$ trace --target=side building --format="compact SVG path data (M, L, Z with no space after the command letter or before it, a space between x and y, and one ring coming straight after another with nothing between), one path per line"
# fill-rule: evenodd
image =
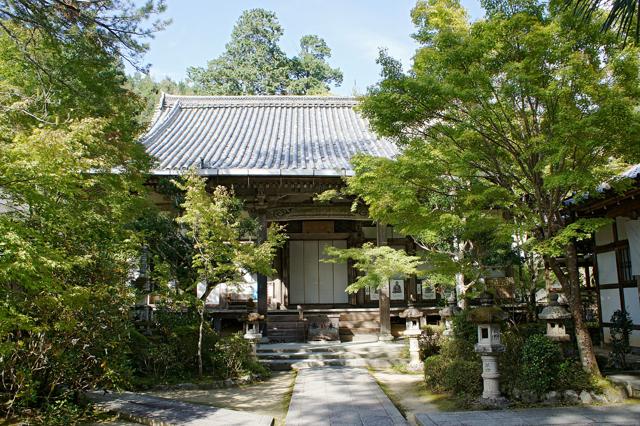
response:
M598 296L597 300L599 307L598 312L601 331L605 344L610 342L611 317L616 310L623 310L628 312L633 322L633 330L629 340L635 351L640 351L640 163L626 171L622 176L634 180L631 188L621 193L615 193L604 184L600 190L603 194L574 208L578 217L608 217L613 222L597 231L594 239L593 252L591 257L593 270L592 276Z
M378 305L380 301L397 329L401 329L404 321L397 317L411 299L435 320L438 300L442 297L433 289L424 289L416 279L393 280L380 296L376 291L365 290L349 295L344 289L356 279L356 272L350 264L322 263L325 247L356 247L370 241L415 252L416 248L411 240L371 221L364 206L354 212L348 199L321 204L313 200L318 193L344 185L344 177L354 174L350 160L357 153L391 158L398 152L392 142L377 137L355 109L356 99L344 97L277 96L183 96L163 95L152 125L142 140L147 152L158 161L149 185L158 185L162 178L178 176L195 166L211 187L218 185L233 187L235 194L243 200L248 213L265 225L276 222L285 226L289 239L275 261L276 277L246 276L245 292L221 286L208 302L209 311L220 318L233 318L246 311L245 302L249 297L257 298L257 310L273 319L279 315L297 316L297 309L301 308L311 324L339 328L342 340L381 332ZM300 334L280 328L281 336L270 329L273 340L301 340ZM158 195L158 203L167 202Z

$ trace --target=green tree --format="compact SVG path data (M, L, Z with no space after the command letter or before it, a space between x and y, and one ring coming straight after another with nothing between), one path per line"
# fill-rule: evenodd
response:
M217 186L210 195L206 189L206 179L200 178L195 170L191 170L185 177L184 183L177 183L178 187L185 191L185 198L182 204L184 211L176 220L187 227L187 235L193 240L194 246L192 265L198 273L198 280L205 284L205 289L198 301L198 308L201 320L199 332L198 351L199 374L202 375L202 332L205 319L204 314L206 300L217 284L224 283L232 284L240 281L244 271L270 275L274 272L272 264L276 251L286 240L279 226L273 225L268 229L266 241L259 243L241 240L248 233L254 233L257 229L256 222L242 215L242 204L225 186Z
M292 94L312 94L327 93L330 84L341 84L342 76L340 71L329 66L325 60L330 57L330 50L324 41L316 35L304 36L300 43L300 55L290 60L280 47L279 41L284 32L274 12L261 9L252 9L243 12L233 30L225 51L220 57L209 61L206 68L198 67L189 67L187 73L195 91L199 94L218 95L269 95Z
M157 108L162 93L166 93L174 95L189 95L194 94L194 90L183 81L176 82L169 78L165 78L159 81L155 81L150 75L137 72L133 75L128 77L127 85L130 90L138 95L144 102L144 108L139 115L139 121L144 125L150 123Z
M290 82L287 89L288 94L305 95L303 94L311 95L328 93L330 89L330 84L341 85L343 77L342 73L338 68L333 68L327 63L327 59L331 57L331 50L323 39L315 35L305 35L300 41L300 51L298 55L291 60Z
M0 2L0 187L0 367L3 380L0 386L0 410L7 413L36 409L87 387L122 385L128 375L126 357L128 333L128 309L134 295L127 285L131 259L139 248L136 235L128 226L139 213L144 193L143 178L151 163L136 139L141 129L133 118L141 107L137 97L123 87L122 59L143 53L144 21L153 11L133 13L136 8L126 8L124 15L112 7L125 3L29 2ZM111 27L116 33L105 33Z
M566 213L566 199L590 192L600 183L614 176L626 161L637 161L640 148L636 142L640 123L637 105L639 100L638 55L635 49L621 49L614 37L600 32L596 24L578 22L569 14L552 7L541 14L524 11L512 15L496 14L485 20L471 23L457 0L419 1L411 14L418 28L415 38L422 45L416 53L411 73L404 74L392 60L382 55L383 79L362 101L362 111L379 134L393 138L403 147L410 147L417 162L434 156L447 166L449 180L471 184L472 191L454 196L455 205L478 206L484 212L488 204L510 216L515 216L529 236L529 247L542 255L557 277L570 302L582 364L589 372L598 373L593 346L583 319L575 242L588 237L603 221L581 219L574 221ZM427 192L433 187L428 180L424 185Z
M0 28L15 42L24 48L34 41L23 37L21 32L25 30L45 36L55 43L68 46L79 40L91 38L100 51L111 57L122 59L139 68L142 55L148 48L144 41L167 25L169 21L155 20L149 24L150 20L167 9L164 0L146 0L142 2L134 2L127 0L83 1L45 0L0 0ZM37 61L33 61L32 65L39 68L41 72L46 72L47 68L39 65Z

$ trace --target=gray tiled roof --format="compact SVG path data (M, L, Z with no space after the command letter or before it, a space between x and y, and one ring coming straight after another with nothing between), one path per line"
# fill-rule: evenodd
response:
M283 175L324 176L349 175L353 173L349 160L356 153L365 153L376 156L393 157L398 151L391 141L379 138L372 132L367 123L354 109L356 102L355 98L339 97L284 96L186 96L163 95L150 129L141 141L149 154L157 159L156 174L177 174L193 166L200 168L203 175Z

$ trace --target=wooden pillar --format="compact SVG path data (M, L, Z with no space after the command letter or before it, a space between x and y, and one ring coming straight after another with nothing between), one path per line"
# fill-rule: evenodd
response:
M391 333L390 310L390 304L389 283L383 283L379 290L379 314L380 320L379 341L386 341L393 340L393 337ZM387 245L386 228L386 224L376 223L377 237L377 246Z
M257 294L258 298L257 303L257 307L258 313L267 316L267 299L268 295L267 282L267 277L262 274L257 274ZM260 227L258 238L258 244L267 240L267 224L265 212L261 211L258 216L258 220ZM267 331L266 322L261 325L261 330L263 337L267 337Z

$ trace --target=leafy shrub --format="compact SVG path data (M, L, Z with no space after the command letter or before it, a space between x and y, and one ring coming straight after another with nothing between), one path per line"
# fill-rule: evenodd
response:
M628 312L621 310L616 310L609 321L613 324L610 329L612 350L611 355L611 359L612 363L615 368L627 368L626 356L630 351L630 345L629 341L633 326L633 323Z
M560 391L569 390L575 390L579 391L584 390L590 391L594 388L591 377L582 367L580 363L572 359L566 359L559 364L557 368L557 373L553 385L554 390Z
M453 337L470 342L473 344L477 343L477 326L469 320L469 315L471 311L468 309L464 309L457 314L453 316L452 321Z
M187 311L172 312L164 311L156 314L156 326L153 330L151 336L145 336L135 330L131 332L131 360L137 376L169 381L173 381L196 374L198 368L197 354L199 319L196 315L192 315ZM215 347L219 337L207 322L203 330L203 370L209 375L215 375L214 367L211 356L215 351Z
M510 327L502 331L501 340L505 348L505 352L499 356L500 381L501 387L506 394L511 394L513 389L518 386L522 364L522 348L527 338L520 333L521 329L518 327Z
M430 389L437 392L449 391L456 394L479 395L482 390L482 381L481 376L482 368L479 356L474 350L473 343L458 338L442 339L440 354L431 356L426 359L424 369L426 386Z
M443 328L440 326L436 326L428 325L422 328L422 333L419 338L419 343L421 358L423 360L431 356L439 353L441 344Z
M129 348L128 341L129 328L128 311L128 292L123 288L96 284L87 288L71 286L56 293L41 292L37 298L23 297L21 293L16 292L8 296L13 312L5 311L6 305L0 304L0 318L10 318L15 315L20 321L0 321L4 333L0 334L0 361L2 380L0 384L0 398L1 410L9 413L51 407L62 406L79 390L97 387L111 388L125 386L131 373L127 356Z
M480 361L469 361L461 359L451 359L442 354L429 357L425 362L425 381L428 388L434 391L440 392L447 391L459 394L479 395L482 391L482 367Z
M539 395L551 390L555 378L557 374L557 369L561 359L561 353L559 347L545 336L541 335L533 335L528 337L522 347L519 380L520 388L529 390Z
M254 359L251 345L247 340L242 337L242 333L237 333L232 335L221 338L216 344L214 350L210 352L210 357L213 367L216 376L223 379L234 378L251 373L263 376L269 376L269 371Z

